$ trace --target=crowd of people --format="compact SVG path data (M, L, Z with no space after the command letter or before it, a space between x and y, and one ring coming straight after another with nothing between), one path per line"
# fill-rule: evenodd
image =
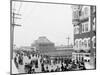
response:
M21 65L25 67L21 68L24 70L24 73L28 73L28 74L40 72L55 72L66 71L81 70L85 70L86 69L83 61L77 61L77 62L73 60L72 62L72 60L68 58L65 58L61 57L63 58L58 57L54 57L52 60L49 56L43 55L41 55L37 53L31 53L23 52L19 52L18 54L17 52L14 58L14 62L18 70L20 71L20 69Z

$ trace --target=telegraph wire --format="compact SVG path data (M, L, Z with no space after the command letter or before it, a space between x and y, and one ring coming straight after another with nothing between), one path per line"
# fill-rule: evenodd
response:
M18 13L15 13L16 9L14 8L16 8L15 3L16 5L16 1L12 1L12 4L14 3L14 5L12 5L12 11L11 9L12 14L10 15L12 15L11 18L12 23L11 24L11 59L13 59L13 52L14 40L14 30L15 26L22 26L20 24L16 24L15 21L17 19L22 19L18 16L21 16L21 14L19 14L21 6L23 5L21 4L19 8Z

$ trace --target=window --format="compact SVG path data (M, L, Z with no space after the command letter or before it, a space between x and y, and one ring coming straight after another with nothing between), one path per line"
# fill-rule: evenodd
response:
M76 39L75 42L75 48L78 49L78 39Z
M93 6L93 12L92 10L93 15L92 13L93 18L92 22L93 20L92 27L93 31L95 31L96 26L95 28L96 24L96 8L97 7Z
M84 24L82 24L82 34L85 30L84 29Z
M74 28L74 34L76 34L76 25Z
M96 11L96 7L94 5L93 7L93 13L97 12Z
M78 48L78 41L76 41L76 48Z
M87 40L84 40L84 47L87 48Z
M94 49L96 46L96 40L95 35L92 39L92 45Z
M85 30L87 33L88 29L88 23L86 23L85 26Z
M75 26L74 29L74 34L79 34L79 26Z
M82 41L82 49L84 49L84 38Z
M82 15L82 11L79 11L79 16L81 16Z
M84 38L84 44L83 42L84 48L85 49L89 49L89 38Z
M73 13L73 17L74 19L78 19L79 17L79 11L74 11Z
M94 32L96 24L96 20L97 19L93 18L93 22L92 26L94 27L92 27Z
M87 18L89 15L89 8L87 7L84 8L84 13Z
M90 38L88 38L88 48L90 48Z
M83 9L81 12L81 17L84 17L85 14Z
M82 44L82 48L85 50L89 50L90 48L90 38L85 38L81 41L83 41Z
M90 30L90 28L88 27L90 27L88 23L89 22L84 22L86 23L82 23L82 33L89 32Z
M80 39L79 42L79 47L81 50L82 46L82 39Z

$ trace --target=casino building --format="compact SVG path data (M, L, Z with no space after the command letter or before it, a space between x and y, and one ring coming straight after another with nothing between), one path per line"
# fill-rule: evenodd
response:
M84 5L86 6L80 5L75 5L73 6L72 7L72 21L74 29L74 49L73 56L73 60L83 61L83 60L87 58L89 59L85 61L91 62L89 63L93 65L95 64L96 48L96 6L88 6Z
M34 43L31 45L37 48L36 49L39 51L37 52L43 53L50 52L55 50L55 46L54 43L49 40L44 36L39 37L36 41L35 39Z

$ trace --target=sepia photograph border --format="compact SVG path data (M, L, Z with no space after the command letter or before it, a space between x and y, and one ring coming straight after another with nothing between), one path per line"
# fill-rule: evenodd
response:
M42 4L57 4L57 5L81 5L81 6L95 6L96 7L96 24L95 27L96 27L96 33L97 33L97 8L96 5L88 5L88 4L72 4L72 3L59 3L59 2L44 2L44 1L26 1L26 0L10 0L10 75L21 75L21 74L27 74L27 73L18 73L18 74L12 74L13 38L12 38L14 36L13 33L11 29L12 28L12 1L18 1L18 2L32 2L32 3L42 3ZM97 67L97 49L96 49L97 48L97 35L95 35L96 36L96 48L95 49L96 51L95 52L96 52L96 66L95 69L87 69L87 70L96 70ZM32 74L39 74L39 73L44 73L45 74L45 73L54 73L54 72L45 72L45 73L44 72L37 72ZM72 72L72 71L60 71L60 72ZM75 70L75 71L86 71L86 70ZM56 73L56 72L55 73Z

